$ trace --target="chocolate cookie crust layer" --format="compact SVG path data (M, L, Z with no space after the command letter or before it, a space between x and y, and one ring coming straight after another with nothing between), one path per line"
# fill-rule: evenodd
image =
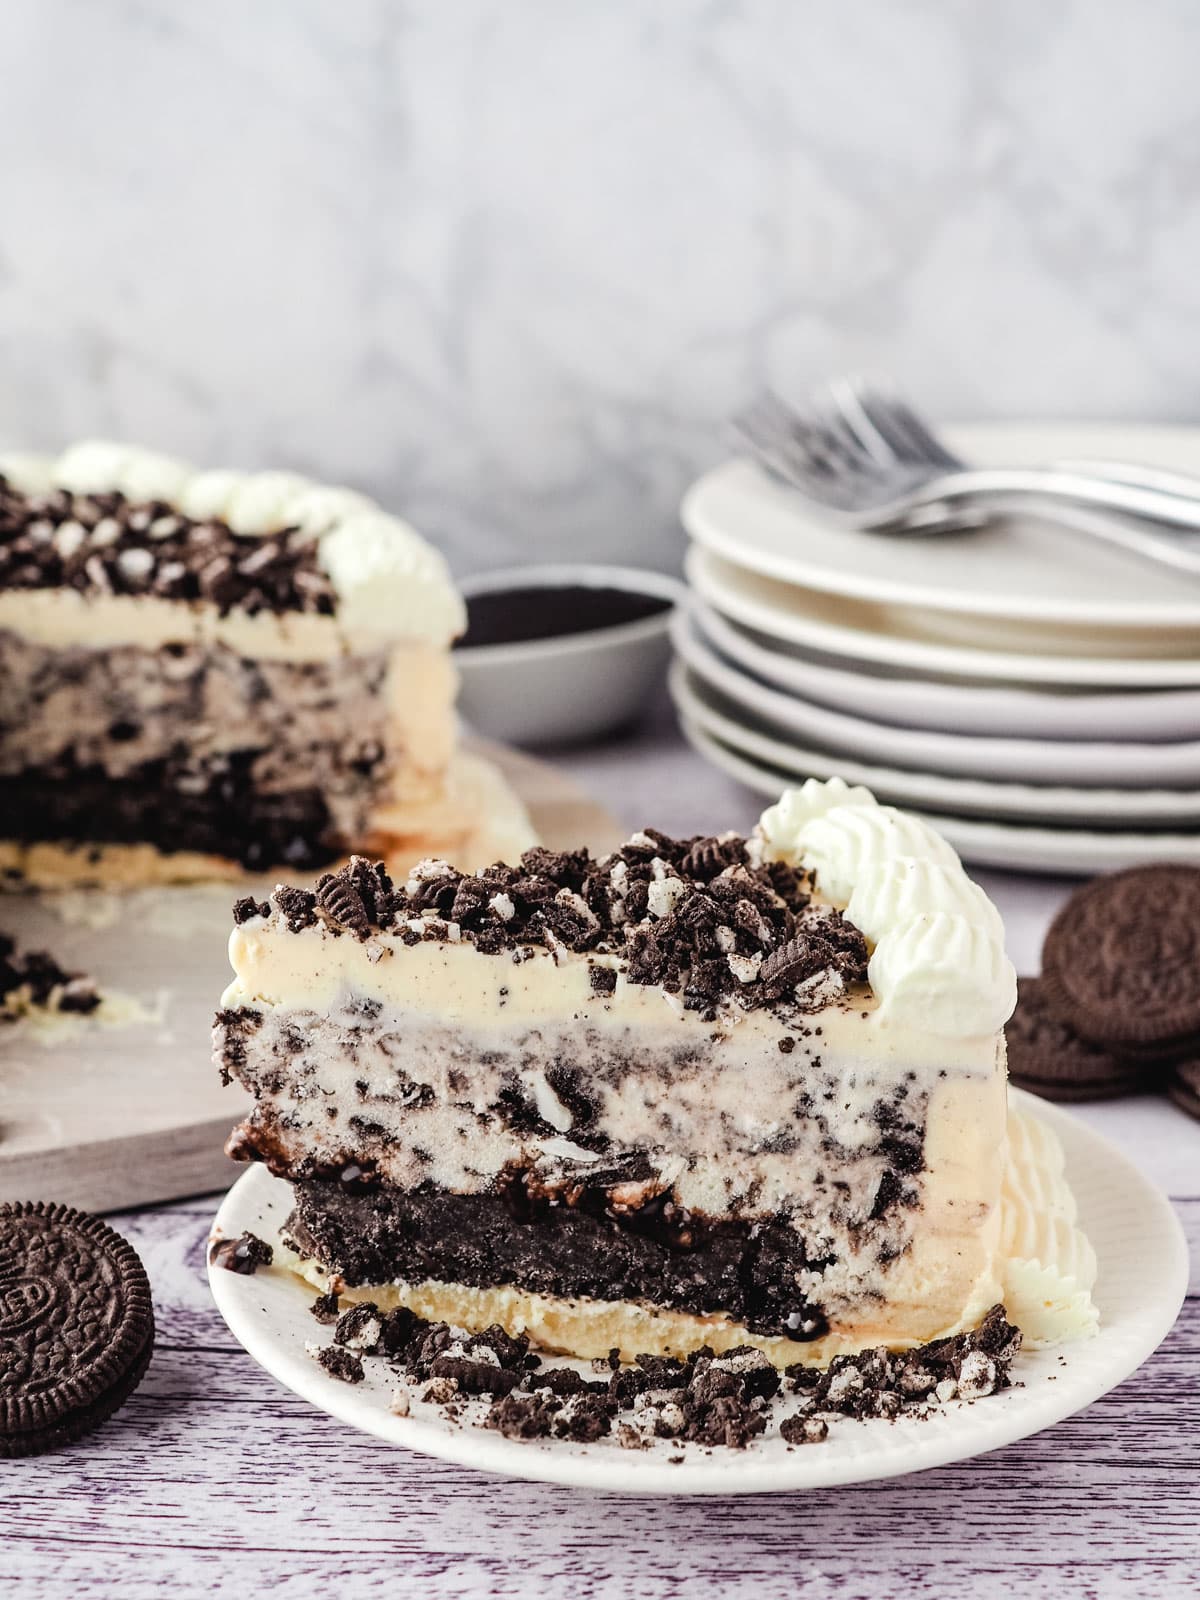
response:
M149 844L165 854L186 851L229 858L252 872L283 864L297 869L327 865L345 851L330 833L329 811L321 792L311 788L272 794L256 792L248 771L256 753L246 752L223 762L224 769L197 780L193 763L187 767L191 778L204 784L198 792L182 793L170 762L152 763L116 783L97 768L74 770L65 762L52 771L29 772L16 779L0 780L0 812L5 836L24 844L47 839L66 844Z
M525 1292L571 1298L641 1301L695 1314L723 1312L756 1333L808 1342L827 1332L825 1315L797 1289L796 1274L823 1263L807 1260L802 1239L788 1220L753 1222L689 1220L684 1245L680 1228L652 1207L622 1222L591 1210L585 1198L574 1206L530 1204L519 1185L502 1194L403 1193L385 1184L355 1191L335 1179L294 1182L296 1208L285 1230L301 1253L321 1263L336 1262L339 1275L350 1285L437 1280L484 1288L516 1284Z

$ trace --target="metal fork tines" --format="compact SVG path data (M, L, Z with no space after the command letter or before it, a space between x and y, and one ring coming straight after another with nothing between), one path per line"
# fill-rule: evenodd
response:
M801 409L788 406L775 393L764 394L735 420L735 430L761 464L796 489L837 526L887 533L935 532L975 525L1018 512L1058 522L1178 570L1200 574L1200 541L1185 536L1200 531L1200 481L1122 465L973 468L951 451L908 403L886 388L849 377L833 381Z
M823 506L854 513L888 503L905 494L928 499L920 493L930 477L920 465L914 468L893 453L873 449L866 434L857 432L850 420L830 403L816 400L804 412L789 407L773 393L765 393L735 419L733 428L750 447L757 460Z

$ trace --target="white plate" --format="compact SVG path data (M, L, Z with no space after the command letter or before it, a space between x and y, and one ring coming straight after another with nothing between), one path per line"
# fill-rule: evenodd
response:
M708 473L686 493L681 513L685 527L701 544L732 561L780 581L863 600L973 615L1098 627L1200 629L1200 581L1047 522L1021 518L973 533L923 538L843 531L830 526L795 493L749 460L734 460ZM1073 457L1121 459L1200 474L1200 429L1064 424L974 424L944 429L948 443L974 465L1017 465Z
M1051 652L1044 637L1035 648L1015 635L1007 643L989 642L988 630L981 625L972 630L973 643L947 642L922 628L920 619L882 607L795 587L755 574L695 545L685 559L689 581L708 603L743 625L778 641L845 661L871 663L912 673L953 678L983 679L1007 684L1072 686L1085 688L1150 689L1200 686L1200 656L1192 649L1184 658Z
M754 727L858 758L936 773L1026 783L1129 788L1152 784L1168 787L1200 784L1200 742L1150 744L1012 739L897 727L832 710L771 688L724 660L709 647L686 612L673 618L672 636L677 652L695 676L747 712Z
M1051 875L1091 875L1156 861L1200 863L1200 833L1103 831L1008 824L927 812L919 813L950 841L963 859L978 866ZM697 724L683 718L682 727L686 738L701 755L746 787L773 800L797 778L734 751Z
M680 714L731 747L795 777L839 775L851 783L863 783L889 802L919 809L1017 821L1043 821L1111 825L1200 827L1200 790L1126 790L994 782L891 767L862 761L824 749L804 747L771 734L697 678L677 659L670 672L670 689Z
M1193 740L1200 732L1200 690L1109 692L1103 691L1034 689L900 677L886 670L861 664L847 669L757 637L730 620L692 593L688 612L712 646L755 678L810 701L898 726L1004 737L1068 740Z
M590 1489L646 1495L737 1494L813 1488L892 1477L972 1457L1038 1432L1087 1406L1125 1379L1152 1353L1173 1325L1187 1287L1188 1261L1185 1239L1169 1204L1109 1142L1056 1108L1013 1090L1014 1101L1043 1118L1061 1137L1082 1223L1097 1252L1100 1269L1095 1293L1102 1322L1097 1337L1058 1350L1022 1353L1014 1370L1022 1385L972 1405L954 1405L927 1421L865 1422L837 1419L825 1444L789 1449L773 1428L744 1451L711 1451L661 1440L645 1451L625 1451L613 1438L585 1446L565 1441L513 1441L475 1425L487 1403L474 1401L464 1409L473 1420L457 1426L436 1407L414 1399L409 1417L394 1417L387 1407L392 1381L385 1362L367 1359L368 1379L352 1387L329 1376L305 1350L305 1342L330 1337L309 1315L313 1291L282 1267L245 1277L212 1267L209 1279L216 1303L233 1334L255 1360L288 1388L344 1424L398 1445L485 1471ZM273 1240L291 1208L290 1187L256 1164L232 1188L218 1211L213 1231L226 1238L247 1230Z

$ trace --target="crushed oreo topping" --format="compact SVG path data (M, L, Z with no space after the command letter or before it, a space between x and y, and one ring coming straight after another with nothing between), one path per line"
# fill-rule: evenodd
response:
M365 941L384 933L411 945L426 940L470 943L485 954L509 952L518 962L537 949L619 959L626 982L660 986L710 1021L729 1004L743 1011L774 1004L798 1013L818 1010L866 979L868 952L863 935L837 909L812 902L814 876L779 862L759 863L743 838L732 835L678 839L647 829L601 860L585 851L528 850L515 867L499 862L474 874L463 874L441 860L421 861L403 885L394 884L382 865L359 857L319 879L315 893L278 888L272 898L290 930L297 931L319 919L331 930ZM619 975L612 965L596 958L588 963L593 994L601 998L614 993Z
M283 916L290 932L297 932L314 925L318 920L315 913L316 897L311 892L287 885L278 885L271 896L273 902Z
M335 1291L331 1290L318 1296L312 1303L309 1309L314 1318L323 1325L334 1325L339 1319L339 1296Z
M115 492L81 495L58 489L46 495L25 495L0 476L0 590L73 589L84 594L147 596L181 602L209 601L224 615L235 607L250 614L299 612L333 615L336 592L319 563L317 542L295 527L250 539L238 537L223 520L190 520L164 501L134 502Z
M827 907L809 906L796 919L796 932L786 943L774 949L763 961L759 971L759 982L767 993L774 996L803 985L827 973L838 974L846 984L861 982L866 979L867 953L864 938L837 912Z
M0 1020L13 1020L29 1007L85 1015L95 1012L102 1001L94 980L89 975L67 972L50 954L44 951L19 952L12 936L0 932Z
M356 1302L337 1319L334 1336L335 1342L349 1349L362 1353L374 1354L379 1350L383 1327L383 1320L378 1308L372 1301Z
M309 1351L326 1372L339 1380L352 1384L356 1384L364 1381L365 1371L362 1360L355 1353L336 1344L325 1346L308 1345Z
M254 1275L260 1266L269 1266L273 1263L274 1251L272 1245L247 1230L239 1238L214 1241L209 1250L209 1263L240 1275Z
M595 963L589 963L589 979L593 993L602 996L610 996L615 992L617 977L615 968L601 966Z
M655 1439L740 1450L767 1430L770 1405L782 1393L780 1372L756 1346L743 1346L718 1354L706 1346L683 1359L643 1354L625 1367L614 1350L607 1360L591 1362L591 1381L573 1367L543 1367L524 1336L515 1338L496 1325L475 1336L444 1322L428 1323L402 1307L383 1315L368 1301L342 1314L332 1346L307 1348L328 1372L348 1382L361 1382L365 1371L359 1354L387 1356L404 1381L393 1393L392 1410L408 1416L411 1386L422 1385L421 1400L445 1407L452 1418L460 1417L462 1401L483 1396L491 1401L482 1425L517 1440L556 1438L585 1444L613 1435L622 1448L646 1449ZM800 1396L799 1409L779 1423L779 1433L789 1445L817 1444L828 1437L830 1416L866 1420L928 1415L951 1399L972 1401L1006 1388L1022 1336L997 1304L976 1330L895 1355L882 1347L834 1359L827 1371L798 1365L786 1369L787 1390Z
M269 917L271 910L270 903L266 901L256 901L251 897L247 896L235 901L233 908L233 917L235 925L240 926L256 917Z
M369 938L371 927L363 898L347 872L323 874L317 881L316 901L331 923L350 932L361 939Z
M898 1354L879 1347L856 1354L836 1357L824 1373L800 1365L785 1369L792 1388L803 1396L801 1416L833 1414L861 1419L888 1417L954 1399L973 1400L1009 1387L1011 1366L1021 1346L1021 1331L1008 1321L1003 1305L992 1306L977 1329Z

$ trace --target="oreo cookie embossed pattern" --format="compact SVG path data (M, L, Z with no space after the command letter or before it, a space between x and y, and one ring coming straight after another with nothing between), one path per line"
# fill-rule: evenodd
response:
M1018 1009L1007 1027L1012 1081L1054 1100L1088 1100L1165 1087L1178 1106L1195 1116L1200 1110L1193 1083L1200 1046L1200 869L1181 864L1138 867L1098 878L1073 893L1056 915L1044 942L1042 979L1021 979Z
M100 1220L60 1205L28 1202L0 1205L0 1456L23 1456L42 1452L70 1442L99 1425L123 1404L143 1377L154 1345L154 1323L148 1279L132 1247Z

